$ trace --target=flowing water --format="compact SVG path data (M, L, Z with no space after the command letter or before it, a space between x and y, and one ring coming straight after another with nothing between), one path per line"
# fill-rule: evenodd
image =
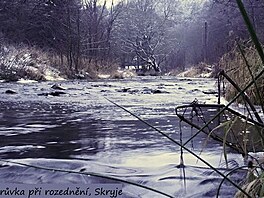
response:
M180 148L143 123L106 100L107 98L121 105L142 118L179 142L181 131L184 142L196 131L191 129L188 125L181 123L181 128L175 110L176 105L188 104L196 99L203 103L216 103L218 97L213 94L204 94L202 91L215 90L215 79L189 79L170 77L140 77L134 79L99 81L73 81L61 82L61 86L66 87L65 94L58 96L46 96L42 94L52 91L51 87L54 83L48 82L24 84L20 83L0 83L0 158L5 160L32 165L76 171L99 173L105 175L145 185L176 197L214 197L219 184L223 178L187 152L183 153L185 168L180 168ZM113 183L113 181L96 177L45 170L11 163L0 162L0 183L9 183L41 184L56 183ZM191 149L224 173L228 173L222 155L222 144L210 140L205 145L206 135L200 134L186 146ZM159 194L131 185L123 184L124 197L164 197ZM220 195L224 197L232 197L237 190L230 184L224 183ZM232 162L231 166L243 165L242 156L229 151L228 160ZM232 176L235 181L239 181L242 176L238 174ZM18 94L5 94L8 89L14 90Z

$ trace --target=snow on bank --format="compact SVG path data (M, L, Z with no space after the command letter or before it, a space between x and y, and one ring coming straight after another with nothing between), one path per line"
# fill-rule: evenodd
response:
M197 77L208 78L212 78L213 76L213 69L209 67L205 68L202 69L202 70L199 68L193 67L189 69L188 70L181 73L176 76L181 77Z
M100 74L96 75L99 77L97 78L103 79L107 79L111 78L114 79L118 79L131 78L136 76L138 75L134 72L130 70L128 70L118 69L118 70L111 74Z
M177 75L179 77L196 77L209 78L213 78L215 74L215 67L214 65L210 65L203 63L199 63L198 65L194 66L193 66L187 70Z
M48 81L53 80L62 80L64 79L60 76L60 72L55 68L51 67L51 63L47 54L46 53L36 49L22 46L15 47L13 46L2 46L0 49L0 79L8 81L18 81L22 82L25 80L43 81L48 80Z

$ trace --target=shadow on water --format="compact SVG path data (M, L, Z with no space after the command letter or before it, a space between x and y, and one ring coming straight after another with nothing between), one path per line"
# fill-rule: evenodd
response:
M22 104L2 103L1 108L0 135L0 141L1 147L0 154L1 158L11 158L15 159L22 158L46 158L67 159L74 155L78 155L84 152L92 155L97 153L99 142L95 139L99 136L97 134L99 130L97 127L100 121L93 119L88 113L85 117L75 116L75 112L70 109L66 106L55 104L57 105L50 105L38 103ZM81 145L84 139L86 145Z

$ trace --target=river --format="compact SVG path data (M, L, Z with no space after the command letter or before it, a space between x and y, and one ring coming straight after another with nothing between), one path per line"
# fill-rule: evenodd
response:
M109 99L124 107L159 129L177 141L180 139L180 131L183 135L183 141L187 140L195 130L190 128L187 124L181 123L181 128L174 109L178 105L189 104L197 98L201 103L216 104L217 96L213 94L206 94L202 91L216 90L215 79L203 79L167 77L137 77L132 79L118 80L80 81L66 81L60 82L61 86L66 88L65 94L58 96L53 96L42 94L51 92L54 82L28 83L0 83L0 155L1 159L23 164L85 172L86 171L130 181L156 189L176 197L215 197L216 189L223 178L187 152L183 153L185 168L179 168L180 158L180 148L157 132L135 118L122 109L106 100ZM96 177L45 170L1 161L0 166L0 183L9 183L42 184L57 183L113 183L113 181ZM229 171L225 167L222 145L218 142L210 141L205 145L206 135L200 134L186 146L225 174ZM133 185L123 184L124 197L164 197L159 194ZM228 159L232 167L243 165L242 156L229 150ZM221 197L233 197L236 190L232 185L225 182L220 193ZM5 94L8 89L14 90L18 94ZM238 174L232 179L239 181L243 175Z

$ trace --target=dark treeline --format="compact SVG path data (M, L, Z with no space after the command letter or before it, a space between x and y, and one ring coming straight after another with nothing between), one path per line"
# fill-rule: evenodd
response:
M209 62L214 62L225 53L230 51L235 45L235 41L242 40L247 41L250 37L240 12L237 5L236 0L214 0L214 2L208 4L204 7L208 24L208 29L207 54L207 58ZM243 1L252 22L260 40L263 42L264 40L264 1L254 0L247 0Z
M163 0L133 0L114 2L110 1L86 0L0 0L0 31L6 43L16 44L23 43L30 46L35 46L49 52L57 57L58 65L66 65L69 71L76 73L88 66L93 66L95 70L111 68L111 65L125 66L130 65L146 65L156 70L168 71L174 69L182 70L189 66L204 62L212 64L218 61L221 56L232 48L236 39L248 39L249 37L236 4L235 0L198 1L194 0L187 1ZM257 0L246 0L245 4L255 28L261 40L264 41L264 2Z

